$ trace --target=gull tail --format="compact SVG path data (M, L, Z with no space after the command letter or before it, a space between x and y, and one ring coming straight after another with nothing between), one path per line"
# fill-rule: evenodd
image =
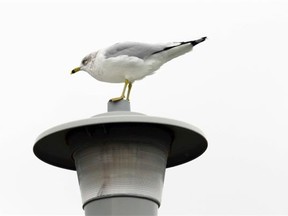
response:
M189 43L193 46L194 46L206 40L207 38L208 37L203 37L197 40L186 42L181 42L184 43Z
M152 55L157 54L161 56L164 63L173 59L186 53L191 51L195 45L196 45L206 40L207 38L208 37L203 37L197 40L182 42L175 43L175 45L169 46L164 48L164 49L154 52Z

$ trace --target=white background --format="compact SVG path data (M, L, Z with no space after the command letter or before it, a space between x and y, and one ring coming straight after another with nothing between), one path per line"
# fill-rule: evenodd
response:
M205 133L209 143L207 151L200 157L189 163L167 170L160 215L288 215L288 130L288 81L287 77L288 69L287 53L288 47L288 1L203 1L155 1L59 1L2 1L0 3L0 89L1 99L0 113L1 173L0 214L5 215L14 214L39 215L84 215L81 205L80 193L75 172L54 167L44 163L34 156L32 150L36 137L45 130L62 123L81 119L105 112L108 99L119 95L123 85L98 82L84 72L70 76L70 70L79 65L82 58L87 54L120 41L139 41L151 43L192 40L206 35L209 39L196 47L192 52L170 62L163 66L156 74L134 84L131 97L132 110L150 115L170 118L187 122L199 128Z

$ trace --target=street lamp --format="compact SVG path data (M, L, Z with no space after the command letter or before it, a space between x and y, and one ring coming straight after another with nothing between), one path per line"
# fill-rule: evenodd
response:
M165 118L153 117L130 111L130 101L122 100L121 102L108 102L108 112L89 118L60 125L46 131L39 136L34 146L34 152L37 157L47 163L63 168L77 171L80 188L85 215L156 215L160 206L165 173L166 168L176 166L192 160L201 155L207 149L207 141L201 131L193 126L183 122Z

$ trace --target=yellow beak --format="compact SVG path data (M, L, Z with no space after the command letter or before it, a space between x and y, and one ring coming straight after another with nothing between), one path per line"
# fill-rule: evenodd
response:
M71 74L73 74L81 70L81 68L79 67L74 68L71 72Z

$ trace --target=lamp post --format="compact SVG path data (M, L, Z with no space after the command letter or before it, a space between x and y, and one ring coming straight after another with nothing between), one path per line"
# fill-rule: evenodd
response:
M183 122L165 118L153 117L130 111L130 101L122 100L121 102L108 102L108 112L90 118L59 125L44 132L37 139L33 149L36 156L45 162L58 167L77 171L80 188L85 215L151 215L156 216L160 205L165 173L166 168L176 166L192 160L201 155L207 149L207 141L201 131L193 126Z

